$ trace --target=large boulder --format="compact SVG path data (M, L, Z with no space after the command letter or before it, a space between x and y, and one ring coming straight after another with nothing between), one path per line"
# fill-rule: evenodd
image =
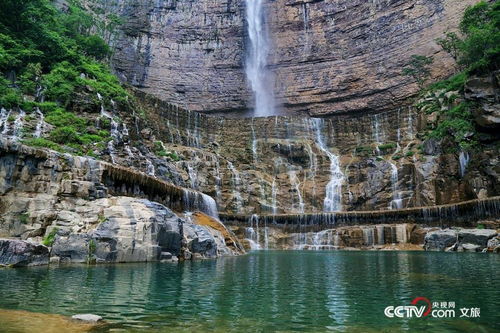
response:
M498 83L498 78L500 75L500 71L498 71L489 76L481 77L474 76L467 81L465 87L465 97L469 100L471 100L477 103L478 107L474 108L473 111L476 123L480 126L486 128L500 128L500 91Z
M427 251L443 251L455 245L457 241L457 232L450 229L444 230L438 230L429 232L425 237L424 242L424 249Z
M54 244L52 246L51 255L64 259L70 260L72 262L82 263L87 261L89 257L89 245L90 237L86 234L71 234L67 236L56 236Z
M479 246L481 249L486 248L488 244L488 240L489 240L497 235L497 233L495 230L487 229L462 229L458 234L458 240L460 244L470 244Z
M0 239L0 265L17 267L30 266L45 265L49 263L49 249L42 245L31 243L26 241L9 239Z

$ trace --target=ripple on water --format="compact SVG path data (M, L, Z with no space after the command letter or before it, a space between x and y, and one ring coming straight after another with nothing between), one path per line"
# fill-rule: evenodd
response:
M129 264L109 266L71 266L55 269L40 268L12 270L0 270L0 308L59 313L65 315L89 312L99 314L112 324L98 329L102 331L151 332L183 332L202 331L219 332L270 331L291 332L298 331L321 332L330 331L353 332L370 332L433 331L454 332L477 331L492 332L500 326L500 296L497 285L498 277L491 267L499 267L500 259L494 255L483 255L401 252L300 252L259 251L246 256L212 261L189 262L177 265L165 264ZM406 305L417 296L422 296L438 301L454 301L459 306L481 307L481 318L473 321L453 320L391 320L384 317L383 310L387 305Z

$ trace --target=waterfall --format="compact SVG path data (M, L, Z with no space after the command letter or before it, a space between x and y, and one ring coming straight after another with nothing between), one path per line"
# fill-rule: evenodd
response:
M255 214L254 214L250 217L249 222L249 227L246 228L246 238L249 243L252 250L259 250L261 249L260 245L259 224L259 216Z
M252 118L251 126L252 136L252 151L255 167L258 161L258 152L257 150L258 146L257 146L258 144L255 131L254 124L254 118Z
M403 201L401 197L401 194L398 188L398 182L399 178L398 169L395 163L389 162L389 163L391 167L391 179L393 198L389 205L389 209L402 209L403 207Z
M109 119L111 126L111 139L108 143L107 146L110 156L112 163L116 163L116 156L115 141L118 141L120 137L120 133L118 129L118 123L115 121L113 116L106 111L104 105L103 98L98 92L97 94L98 100L101 101L101 108L100 113L101 117L105 117L105 118ZM112 101L112 104L114 104L114 101Z
M0 127L4 127L2 129L1 135L6 135L8 132L9 127L8 126L8 119L10 115L11 112L2 107L0 111Z
M228 161L227 164L228 164L228 168L230 171L232 175L233 194L236 200L237 210L239 211L242 207L242 199L240 190L241 180L241 179L238 172L232 163Z
M19 113L17 117L14 122L13 136L14 140L18 140L22 136L23 122L26 115L25 111L21 109L20 109Z
M219 216L217 208L217 204L213 198L203 193L190 190L184 188L183 191L184 209L188 211L195 211L197 210L202 212L219 220Z
M254 112L255 116L260 117L272 115L275 113L274 106L274 100L272 90L272 79L267 69L267 59L269 52L269 42L267 34L267 28L264 21L263 0L246 0L246 17L248 28L248 33L250 41L250 45L247 56L246 63L246 75L254 95L255 104L255 108Z
M36 138L40 138L42 136L44 127L44 115L39 108L40 107L36 107L36 113L38 116L38 120L34 134L35 139Z
M278 190L276 182L277 181L277 177L276 176L273 180L272 185L272 210L273 214L277 214L278 209L277 196L277 192Z
M305 206L300 188L300 183L297 176L296 171L290 170L288 173L290 181L290 184L297 194L298 204L298 213L304 214L305 210ZM295 206L292 203L292 207Z
M330 161L330 180L326 188L326 195L324 201L324 211L327 212L340 211L342 208L342 187L344 180L344 175L341 170L339 157L332 153L326 145L322 133L322 128L324 127L324 123L323 119L316 118L311 120L316 134L316 142L319 148L326 154Z
M463 177L465 176L466 170L470 160L470 156L468 152L461 151L459 156L460 170L460 176Z

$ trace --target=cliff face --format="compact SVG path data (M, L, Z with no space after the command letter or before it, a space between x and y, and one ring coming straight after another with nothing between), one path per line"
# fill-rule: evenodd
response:
M382 1L344 0L327 1L307 0L267 1L266 8L272 43L269 66L275 77L275 96L284 114L307 112L311 115L328 115L333 113L391 109L417 91L417 86L409 79L400 75L411 54L436 55L433 77L438 78L448 75L452 69L452 60L433 41L447 31L455 28L465 8L478 0L386 0ZM105 4L106 9L116 13L125 21L116 34L113 66L122 79L162 99L195 111L211 111L226 112L251 108L252 98L246 83L243 66L247 41L244 0L192 1L163 0L138 2L129 0L116 0Z

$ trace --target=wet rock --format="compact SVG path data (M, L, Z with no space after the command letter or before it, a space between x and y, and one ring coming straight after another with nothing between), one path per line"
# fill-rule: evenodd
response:
M481 249L487 247L488 240L496 236L497 234L496 230L484 229L462 229L458 234L458 240L460 244L471 244L479 246Z
M445 230L438 230L429 232L425 237L424 242L424 249L427 251L443 251L450 248L456 244L458 235L456 231L449 229Z
M32 243L25 241L9 239L0 239L0 265L16 267L46 265L49 261L49 249L42 245Z
M467 243L463 244L459 244L456 250L458 252L481 252L482 248L481 246L474 244Z
M500 253L500 236L496 236L498 237L492 238L488 241L487 248L488 246L488 251L496 253Z
M54 243L52 247L51 255L61 258L69 259L72 262L81 263L86 262L89 256L89 243L90 237L85 234L72 234L68 236L57 236Z
M74 315L71 317L72 319L86 322L95 323L101 321L102 321L103 318L100 316L93 314L76 314L78 315Z
M472 77L466 82L465 89L465 97L469 100L476 102L480 107L473 108L474 117L477 124L482 127L491 129L500 127L500 107L499 103L500 99L500 93L499 82L497 82L498 71L489 76L480 77L476 76Z

